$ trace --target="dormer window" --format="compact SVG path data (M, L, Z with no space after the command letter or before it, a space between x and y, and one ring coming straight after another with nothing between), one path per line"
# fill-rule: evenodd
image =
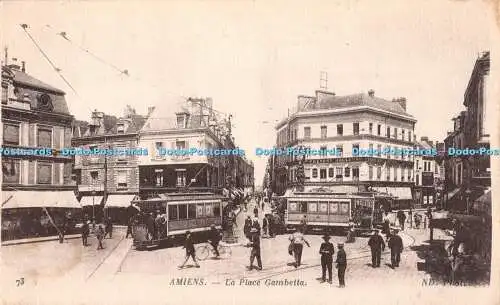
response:
M187 123L188 115L187 113L177 113L177 128L185 128L187 127Z
M38 101L38 108L50 111L53 109L52 103L52 99L51 98L48 94L44 93L45 94L42 94L37 97Z
M125 127L123 123L119 123L118 125L117 123L117 133L119 134L123 134L125 130Z

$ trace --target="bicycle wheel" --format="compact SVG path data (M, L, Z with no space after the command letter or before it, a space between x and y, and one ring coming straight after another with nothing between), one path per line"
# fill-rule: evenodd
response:
M230 247L222 245L219 245L218 250L221 258L229 258L231 256L232 252Z
M201 261L206 260L209 254L209 250L207 246L205 245L201 245L196 248L196 258Z

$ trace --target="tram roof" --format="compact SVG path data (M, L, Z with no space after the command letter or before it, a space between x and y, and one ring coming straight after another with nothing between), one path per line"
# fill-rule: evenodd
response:
M343 193L323 192L297 192L285 197L288 198L304 198L317 197L324 198L322 197L343 198L360 198L365 199L374 197L374 193Z

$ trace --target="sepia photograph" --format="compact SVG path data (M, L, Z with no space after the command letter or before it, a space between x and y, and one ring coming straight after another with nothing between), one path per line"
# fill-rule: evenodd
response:
M500 10L498 1L436 0L375 1L363 0L327 1L67 1L0 1L1 87L1 204L0 299L2 304L468 304L498 304L498 246L499 214L492 201L499 188L500 126L499 72Z

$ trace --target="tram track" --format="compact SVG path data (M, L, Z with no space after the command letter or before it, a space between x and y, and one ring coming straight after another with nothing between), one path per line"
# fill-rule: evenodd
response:
M248 277L249 279L258 280L266 280L278 276L299 271L300 270L310 269L314 268L321 267L321 264L316 263L300 268L291 269L283 271L277 272L260 277L259 276L255 277ZM361 251L357 253L356 257L349 257L348 260L355 260L367 258L371 258L371 250L367 249L368 246L362 248L366 248L366 250ZM415 244L416 241L414 237L408 234L404 233L407 237L409 237L411 241L410 245L405 246L403 252L411 251L411 247ZM285 267L282 265L278 265L280 266L276 266L269 268L265 268L266 271ZM386 254L390 253L390 251L385 251L381 254ZM364 254L368 252L370 254Z
M115 251L125 239L125 238L123 235L118 242L113 247L104 257L99 263L86 278L84 282L88 282L91 278L93 278L96 273L108 259ZM126 256L122 259L122 261L124 260ZM120 267L122 263L123 262L120 262ZM118 272L114 272L115 275Z

